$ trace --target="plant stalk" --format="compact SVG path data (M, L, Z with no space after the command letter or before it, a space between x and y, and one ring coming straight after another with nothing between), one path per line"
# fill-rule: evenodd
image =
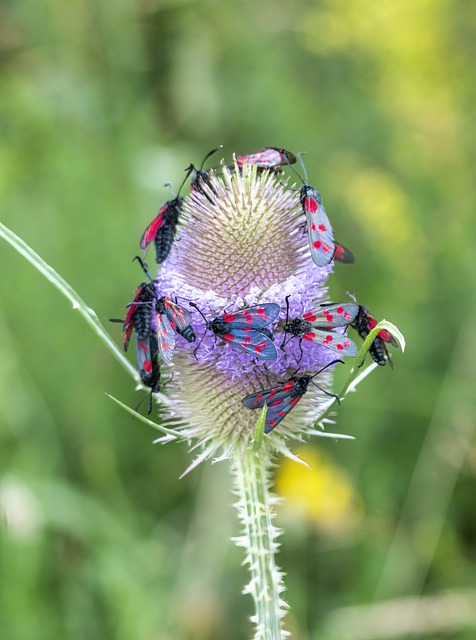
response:
M258 452L247 447L242 456L236 456L233 460L233 472L235 480L235 492L238 497L236 506L243 529L243 534L235 539L236 545L245 548L246 554L244 563L248 565L251 576L250 581L243 591L252 595L255 606L255 615L251 618L255 626L254 640L281 640L289 635L282 627L282 621L288 606L280 596L284 590L283 573L276 564L275 555L279 547L277 539L281 532L272 524L275 513L275 505L279 500L270 493L270 477L271 459L263 446Z
M90 308L86 304L71 286L27 244L18 236L7 227L0 222L0 235L22 255L41 273L71 302L74 309L78 310L84 319L106 346L113 355L137 382L140 382L140 378L136 370L128 361L109 335L99 320L95 312Z

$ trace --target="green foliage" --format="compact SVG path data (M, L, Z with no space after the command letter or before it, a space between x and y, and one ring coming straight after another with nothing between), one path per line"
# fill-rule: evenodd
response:
M169 194L163 183L180 184L185 167L222 142L225 153L253 151L268 144L303 151L310 181L320 189L338 238L356 254L356 265L337 265L330 298L337 300L350 290L379 318L386 318L400 328L409 346L404 356L394 350L394 366L377 369L339 409L338 430L357 436L355 442L318 441L337 466L345 470L362 502L362 520L338 534L297 513L286 524L282 562L289 575L290 626L296 638L332 638L347 607L409 596L426 598L445 591L474 594L475 527L474 364L476 360L474 287L475 187L475 14L473 5L455 0L402 0L396 3L345 0L206 2L37 2L7 3L2 12L0 142L2 221L51 264L95 311L103 325L123 313L143 275L134 263L140 234ZM6 640L39 639L216 640L246 638L251 604L238 596L245 578L238 553L226 539L235 528L225 471L218 465L176 480L191 461L184 445L151 446L156 434L105 398L106 390L131 407L140 402L131 379L55 289L3 241L0 245L0 505L4 514L0 541L1 635ZM418 632L412 637L469 640L475 636L462 599L456 600L450 627ZM120 347L120 325L109 327ZM349 374L338 370L337 390Z

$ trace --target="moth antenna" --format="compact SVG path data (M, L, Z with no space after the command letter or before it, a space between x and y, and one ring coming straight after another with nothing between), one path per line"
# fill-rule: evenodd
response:
M280 347L282 351L283 349L284 351L284 345L285 347L287 337L285 329L288 325L289 315L289 302L290 294L285 297L286 305L286 320L284 328L284 336L283 341Z
M218 147L210 151L204 158L200 166L199 171L202 171L205 163L207 159L217 152L219 149L223 148L223 145L219 145ZM187 175L181 187L182 189L183 185L193 171L197 171L196 166L192 163L185 170L187 173Z
M344 361L339 359L335 359L326 365L315 374L311 377L313 378L317 376L324 371L333 365L337 364L338 363L344 364Z
M302 155L307 152L300 152L296 155L299 159L299 161L304 172L306 183L304 184L308 184L308 178L307 171L305 167L304 163L302 159Z
M190 301L189 304L191 306L197 310L206 322L207 322L207 318L206 317L196 304L197 303L193 303L195 302Z
M176 196L175 191L174 193L173 187L171 183L172 182L166 182L164 185L165 188L169 188L173 195Z
M315 383L314 381L311 381L313 385L323 392L325 394L336 399L338 404L340 405L341 404L339 396L328 391L323 388Z
M198 361L196 354L206 334L207 330L205 327L205 330L197 346L194 350L193 352L195 359L197 359ZM200 314L202 316L206 323L208 322L205 316L195 303L190 301L189 305L196 309Z
M302 338L300 338L299 342L300 356L298 361L297 362L297 363L299 366L302 359L303 355L302 342Z
M301 176L288 160L286 153L282 152L288 166L298 177L302 184L304 184L304 182ZM307 180L307 175L306 177L306 182Z
M142 269L151 282L155 282L154 281L150 274L148 270L148 264L142 260L143 259L139 256L135 256L132 261L136 260L138 261Z
M135 408L135 411L138 412L143 402L149 397L149 408L148 413L149 415L152 411L152 389L148 394L143 397Z
M218 151L223 148L223 143L216 148L210 151L204 158L200 166L200 170L202 170L204 165L206 161L207 160Z

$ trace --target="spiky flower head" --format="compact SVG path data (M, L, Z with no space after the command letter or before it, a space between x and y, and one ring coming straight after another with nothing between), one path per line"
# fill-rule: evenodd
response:
M192 301L204 315L193 309L193 325L197 335L197 343L191 345L179 337L174 359L174 379L167 392L178 415L188 425L183 428L184 436L194 440L204 449L200 459L217 453L225 455L235 447L244 446L254 433L258 413L245 408L240 400L247 395L274 386L296 374L314 374L335 358L335 354L325 347L311 343L301 348L298 339L290 340L283 351L280 346L283 337L282 330L286 316L286 297L289 296L289 318L297 317L322 302L326 294L326 282L333 266L317 267L311 258L304 226L305 221L299 201L299 190L288 186L282 177L271 172L258 172L255 166L245 165L232 171L224 165L221 177L214 174L185 200L180 231L169 257L161 268L156 282L159 293L176 299L182 304ZM282 311L270 327L274 335L278 354L276 359L263 362L244 350L222 341L206 328L206 322L226 312L231 313L262 303L277 303ZM308 392L283 422L266 437L266 444L289 454L284 438L291 436L300 439L306 432L306 426L319 415L321 404L329 398L310 384ZM331 373L325 372L318 377L320 387L329 387Z

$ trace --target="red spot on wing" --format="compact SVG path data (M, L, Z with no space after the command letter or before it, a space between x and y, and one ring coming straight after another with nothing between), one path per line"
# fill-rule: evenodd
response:
M325 232L327 231L327 227L323 224L322 223L318 225L318 230L321 232Z
M230 314L226 313L228 314L223 314L222 317L225 322L233 322L236 318L236 316L232 314Z
M294 386L294 382L295 381L291 380L283 384L282 390L285 392L288 392L292 390Z
M141 342L138 344L138 348L146 352L150 351L149 350L149 346L143 342Z
M315 336L315 333L311 331L309 332L307 332L302 335L302 339L308 341L313 341Z
M143 369L147 372L152 372L152 361L150 360L145 360L143 363Z
M290 400L290 404L291 406L295 406L300 400L302 396L296 396Z
M320 250L322 245L322 241L321 240L317 240L313 242L313 247Z
M305 211L309 213L314 214L318 211L319 207L319 206L316 200L312 198L308 197L305 199L304 208L305 206Z
M228 333L227 334L223 334L222 339L229 342L233 342L234 341L234 337L232 334Z

